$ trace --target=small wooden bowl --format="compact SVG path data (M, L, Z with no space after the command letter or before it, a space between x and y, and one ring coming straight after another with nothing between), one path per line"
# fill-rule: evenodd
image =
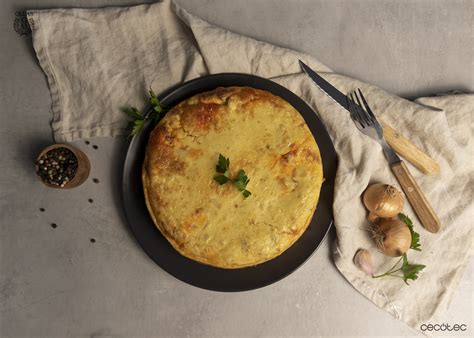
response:
M80 185L85 182L89 175L90 171L90 162L87 156L79 149L70 145L58 143L59 144L53 144L49 146L42 150L37 158L38 162L45 154L54 149L61 148L65 148L71 151L77 159L78 165L76 173L74 177L62 187L45 182L38 174L38 166L39 165L35 164L35 168L36 172L42 183L51 188L68 189L76 187Z

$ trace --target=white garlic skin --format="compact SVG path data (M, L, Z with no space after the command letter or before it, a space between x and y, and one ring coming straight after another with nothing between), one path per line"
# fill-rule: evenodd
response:
M365 249L359 249L356 253L354 257L354 263L360 270L365 272L368 276L373 276L374 272L372 257L369 251Z

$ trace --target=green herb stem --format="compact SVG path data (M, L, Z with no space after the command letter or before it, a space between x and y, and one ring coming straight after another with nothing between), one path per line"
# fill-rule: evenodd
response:
M239 170L236 177L232 180L229 176L229 172L230 160L223 155L219 153L218 161L216 167L216 172L219 174L214 176L214 180L221 185L225 184L230 181L241 191L244 198L248 198L252 193L246 189L247 185L250 181L250 180L243 169Z
M418 277L418 273L426 267L420 264L410 264L405 253L391 269L383 274L377 276L373 276L373 278L378 278L386 276L397 277L403 279L408 286L408 280L416 280ZM402 265L397 269L395 269L398 265L402 260ZM403 276L396 275L397 272L402 272Z
M373 278L378 278L389 275L392 273L396 272L401 270L401 267L395 270L394 270L401 261L402 261L403 257L401 257L395 264L395 265L386 272L383 274L377 276L373 276ZM399 277L398 275L397 277Z
M161 114L165 112L165 110L154 92L150 86L149 93L149 102L153 110L147 115L140 112L137 108L133 107L127 108L123 111L132 119L129 123L129 129L130 131L128 137L130 138L140 132L145 124L146 120L153 120L155 124L160 120Z

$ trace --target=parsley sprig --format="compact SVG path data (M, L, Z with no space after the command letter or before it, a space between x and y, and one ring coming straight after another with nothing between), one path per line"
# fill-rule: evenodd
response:
M416 280L418 277L418 272L425 268L425 265L417 264L413 264L409 263L406 253L405 253L390 270L383 274L372 277L374 278L378 278L382 277L387 276L402 278L408 286L408 280ZM403 264L400 266L400 262ZM400 273L398 273L401 272L401 276Z
M225 184L230 181L242 192L244 198L248 198L252 193L246 189L247 185L250 181L250 180L243 169L239 170L236 177L234 179L230 178L229 173L230 160L223 155L219 154L218 162L216 166L216 170L219 174L214 176L214 180L221 185Z
M246 187L250 180L247 176L244 170L240 169L238 172L237 176L238 177L233 180L234 185L241 191L245 199L251 195L251 191L246 190Z
M373 278L378 278L388 276L402 278L408 286L408 280L416 280L418 277L418 273L427 266L420 264L413 264L409 263L406 252L396 263L393 267L383 274L377 276L373 276ZM405 223L410 230L412 239L411 243L410 248L417 251L421 251L421 246L419 242L420 238L419 233L415 232L413 227L413 223L411 219L406 215L402 213L398 214L399 219ZM402 263L400 266L400 261Z
M228 171L230 163L230 162L229 158L225 158L222 154L219 154L218 163L216 166L216 171L221 175L217 175L213 178L221 185L225 184L230 179L228 175L229 175Z
M149 96L149 102L153 110L146 116L142 113L135 107L124 108L124 112L132 119L129 123L129 131L130 129L129 138L139 133L142 129L144 125L147 120L153 120L155 124L157 123L162 114L165 110L161 104L155 93L151 87L150 87L148 92Z
M421 251L420 245L419 241L420 237L419 233L415 232L413 227L413 223L411 219L406 215L402 213L398 214L399 219L405 223L408 227L411 233L411 237L412 239L411 243L410 248L417 251Z
M145 118L142 114L138 109L134 107L132 107L124 109L124 111L127 115L133 119L133 120L129 122L129 124L128 128L130 131L128 136L131 137L139 132L143 127L145 122Z

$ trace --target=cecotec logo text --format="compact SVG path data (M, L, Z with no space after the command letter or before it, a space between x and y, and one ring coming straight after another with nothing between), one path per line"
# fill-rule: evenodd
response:
M451 325L446 323L440 324L432 324L428 323L430 324L422 324L420 327L421 331L466 331L467 329L467 325L465 324L457 324Z

